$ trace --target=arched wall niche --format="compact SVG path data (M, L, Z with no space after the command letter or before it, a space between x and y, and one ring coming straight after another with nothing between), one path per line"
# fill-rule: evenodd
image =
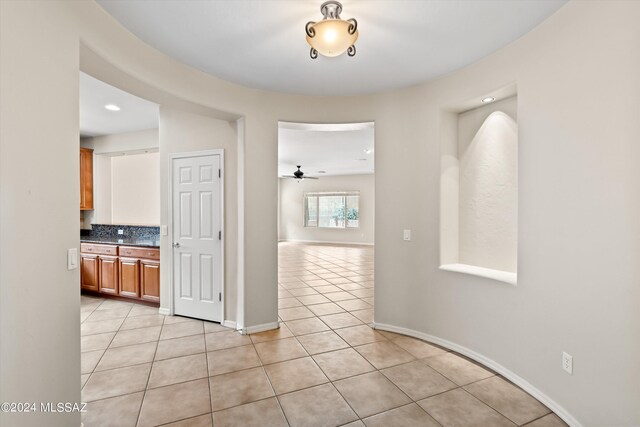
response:
M480 98L493 98L486 104L479 104L477 97L472 98L476 102L465 102L443 111L441 122L441 137L440 246L440 269L445 271L467 274L490 279L513 285L517 285L518 221L518 138L516 85L509 86L493 91ZM473 109L465 109L472 105Z

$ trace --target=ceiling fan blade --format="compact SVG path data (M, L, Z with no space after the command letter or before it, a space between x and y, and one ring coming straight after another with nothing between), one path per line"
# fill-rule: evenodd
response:
M280 178L294 179L301 180L308 179L312 179L316 180L320 178L316 177L312 177L304 176L302 177L290 176L284 175L286 176L280 176Z

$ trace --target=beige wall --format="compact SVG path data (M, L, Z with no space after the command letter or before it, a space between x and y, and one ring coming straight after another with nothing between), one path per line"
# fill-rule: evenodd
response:
M161 259L166 264L170 260L172 225L169 221L169 211L171 204L168 198L171 177L169 167L169 156L176 153L193 152L215 149L224 149L224 221L225 245L224 249L225 259L225 276L224 280L225 306L224 320L236 321L237 293L237 217L238 202L237 197L237 180L235 175L237 167L237 133L233 123L169 108L160 107L160 176L161 188L160 192L161 204L160 218L162 225L169 225L169 234L161 237ZM161 273L161 309L169 311L171 278L169 268L162 268Z
M375 208L374 197L374 174L360 175L324 176L317 180L307 180L279 179L279 241L325 242L359 244L374 244L374 212ZM360 211L359 228L347 229L313 228L304 227L304 192L330 192L332 191L360 191L359 205Z
M77 226L78 186L78 56L83 70L136 95L181 110L209 111L226 121L244 117L238 168L241 221L238 226L243 281L238 284L243 324L256 325L277 321L277 180L264 178L277 176L277 120L308 122L376 122L376 323L398 327L457 346L523 385L575 426L640 425L640 364L640 286L640 222L639 116L640 90L640 2L614 1L572 1L530 33L485 59L433 82L401 90L364 97L316 98L283 95L239 87L185 66L150 48L125 30L93 2L0 2L0 115L0 283L1 366L0 401L79 401L79 366L78 271L66 271L66 248L78 246ZM519 162L518 243L518 287L508 287L486 279L439 270L440 162L441 120L447 108L516 82L518 87ZM2 424L60 426L79 425L79 414L22 416L2 414ZM561 351L574 355L574 375L561 371ZM30 246L34 240L46 255L34 270ZM413 230L411 242L401 240L405 227Z
M80 376L79 271L66 269L66 248L79 247L79 145L78 33L76 28L62 25L69 17L37 11L39 5L2 1L0 5L0 158L0 402L80 402ZM38 412L26 414L0 414L0 426L80 426L80 414L49 414ZM37 244L45 256L34 256L33 244Z
M111 188L112 222L115 224L160 225L160 153L145 153L122 156L115 156L111 158L111 177L112 183Z
M94 155L101 154L107 154L112 155L135 152L143 152L146 150L157 150L159 145L159 138L158 129L142 130L143 131L128 132L92 137L82 138L81 143L83 147L94 149Z

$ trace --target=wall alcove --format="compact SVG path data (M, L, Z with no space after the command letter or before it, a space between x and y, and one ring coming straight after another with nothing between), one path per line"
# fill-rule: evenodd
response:
M451 271L484 277L515 285L517 284L518 208L518 145L517 100L514 88L504 90L507 94L491 95L497 100L483 104L478 99L470 110L469 103L443 112L442 128L441 195L441 270Z

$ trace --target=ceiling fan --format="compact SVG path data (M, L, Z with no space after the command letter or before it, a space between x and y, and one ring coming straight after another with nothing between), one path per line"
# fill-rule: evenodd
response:
M318 179L317 177L313 177L305 176L303 171L301 171L301 165L297 165L297 170L293 172L293 175L286 175L282 177L285 178L290 178L299 180L310 179Z

